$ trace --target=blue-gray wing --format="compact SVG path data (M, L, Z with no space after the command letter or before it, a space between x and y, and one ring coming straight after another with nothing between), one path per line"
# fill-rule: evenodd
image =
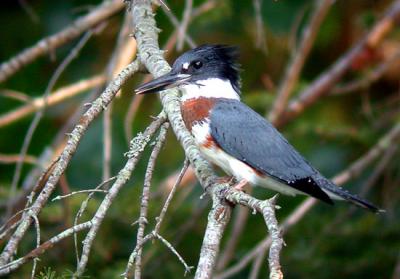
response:
M232 156L254 168L258 171L264 174L274 178L290 186L329 203L333 203L328 195L322 190L318 184L319 179L322 177L288 142L272 125L257 113L247 106L239 101L228 99L219 99L214 106L211 112L210 119L210 123L211 135L223 150Z

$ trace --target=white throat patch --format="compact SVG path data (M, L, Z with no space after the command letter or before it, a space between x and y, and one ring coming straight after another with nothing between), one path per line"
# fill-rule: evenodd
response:
M231 84L229 80L224 80L216 78L208 78L210 79L196 81L196 83L190 84L186 84L179 87L183 90L182 101L190 99L198 98L202 97L209 98L226 98L240 100L240 96L238 94L234 89Z

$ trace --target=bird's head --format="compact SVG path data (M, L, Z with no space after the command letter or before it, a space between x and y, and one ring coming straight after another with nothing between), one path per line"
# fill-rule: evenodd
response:
M203 96L204 97L223 97L228 98L232 97L239 98L240 88L239 65L237 64L238 52L238 48L224 45L203 45L188 51L177 58L172 67L171 71L167 74L142 85L134 91L138 94L142 94L156 92L166 89L176 87L181 87L183 94L183 98L187 98Z

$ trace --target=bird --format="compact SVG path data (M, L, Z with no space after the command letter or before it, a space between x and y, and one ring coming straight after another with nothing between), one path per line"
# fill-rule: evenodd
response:
M186 127L191 134L202 156L208 161L220 168L238 181L236 188L241 189L248 184L259 186L284 194L294 196L298 194L304 194L318 199L333 206L333 200L344 200L376 213L381 211L378 207L338 186L326 178L301 155L270 122L241 101L241 92L240 67L238 63L239 51L237 47L219 44L205 44L185 52L176 59L170 72L160 77L141 85L135 89L135 94L143 94L159 92L171 88L179 88L181 92L181 114Z

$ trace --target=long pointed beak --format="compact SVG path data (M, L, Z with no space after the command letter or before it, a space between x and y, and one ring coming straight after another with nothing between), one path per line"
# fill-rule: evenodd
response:
M178 74L170 72L170 73L155 79L142 85L135 89L135 93L138 94L142 94L153 93L178 86L179 85L188 80L191 76L192 75L184 74Z

